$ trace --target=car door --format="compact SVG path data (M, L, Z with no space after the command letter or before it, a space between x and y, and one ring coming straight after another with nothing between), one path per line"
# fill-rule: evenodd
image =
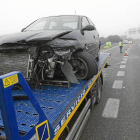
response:
M90 31L84 30L83 33L84 31L84 35L86 42L86 51L92 55L94 57L96 57L96 51L95 53L96 48L95 39L93 35L94 35L93 32L94 31ZM82 28L83 28L88 25L90 25L90 24L86 17L82 17Z
M95 51L95 55L97 58L99 51L100 47L99 49L100 45L99 38L99 34L95 26L92 21L88 18L88 22L89 20L90 25L94 26L94 30L92 32L93 36L95 40L95 48L97 48L93 51Z

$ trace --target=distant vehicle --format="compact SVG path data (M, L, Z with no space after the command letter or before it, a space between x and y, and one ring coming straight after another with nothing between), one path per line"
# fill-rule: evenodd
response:
M128 40L124 40L123 43L124 44L128 44Z
M129 41L129 44L132 44L132 41Z

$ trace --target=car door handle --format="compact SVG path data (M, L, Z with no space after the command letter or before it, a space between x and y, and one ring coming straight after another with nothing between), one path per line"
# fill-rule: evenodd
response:
M95 38L94 34L93 37Z

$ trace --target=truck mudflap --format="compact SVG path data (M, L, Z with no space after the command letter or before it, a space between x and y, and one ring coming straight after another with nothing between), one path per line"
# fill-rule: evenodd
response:
M72 90L76 91L73 87L80 86L78 90L79 90L74 98L72 96L72 100L63 111L59 116L53 123L49 120L47 115L44 113L43 108L41 105L41 102L38 102L35 97L32 90L31 90L23 76L20 72L11 72L11 73L0 76L0 115L2 115L2 118L4 131L6 135L6 139L11 140L26 140L24 139L31 140L57 140L75 113L82 102L84 100L90 89L93 85L100 74L101 74L102 70L106 64L109 59L110 54L106 53L107 54L101 54L100 56L100 60L98 63L98 74L92 78L88 81L80 81L79 80L80 84L72 87L71 91ZM29 132L24 134L20 132L19 129L17 122L17 113L15 111L12 94L12 89L16 84L20 84L31 102L31 103L35 109L38 114L38 123L37 123L33 126L31 128ZM87 113L84 123L87 119L90 113L90 109ZM21 124L22 122L23 116L20 116L21 121L18 120ZM41 91L41 96L45 95ZM89 101L87 105L89 106L91 101ZM2 128L1 125L2 124L0 121L0 128ZM68 88L66 92L69 92L70 88L69 90ZM29 112L24 112L28 115ZM23 130L22 132L25 130L22 126ZM26 100L28 98L23 98ZM80 129L82 130L81 126ZM79 135L76 136L79 137ZM20 111L22 110L17 110Z

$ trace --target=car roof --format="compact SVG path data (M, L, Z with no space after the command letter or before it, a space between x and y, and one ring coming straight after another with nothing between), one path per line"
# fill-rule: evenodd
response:
M58 16L53 16L43 17L36 20L38 20L44 18L56 17L67 16L77 16L81 18L82 17L84 16L82 15L56 15ZM86 16L85 15L85 17L86 17Z
M59 15L55 16L50 16L48 17L53 17L66 16L76 16L83 17L83 15ZM44 18L46 18L45 16Z

